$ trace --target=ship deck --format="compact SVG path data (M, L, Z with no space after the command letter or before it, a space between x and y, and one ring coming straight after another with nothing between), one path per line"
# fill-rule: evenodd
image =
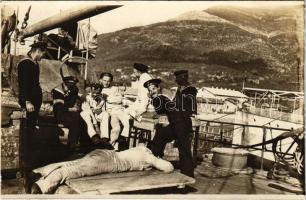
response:
M305 193L301 187L292 187L289 185L275 180L267 179L266 176L259 176L254 173L256 170L252 168L246 171L239 173L228 173L222 170L218 171L212 168L207 168L207 162L205 160L198 164L195 173L195 183L186 186L183 190L176 187L171 187L147 188L144 190L139 190L117 193L120 194L131 194L144 195L149 194L153 195L176 194L184 194L197 195L201 194L206 195L236 195L246 194L250 195L254 194L275 195L296 195ZM31 149L35 149L40 151L32 151L32 153L29 162L35 166L35 161L47 160L49 163L56 160L57 161L61 159L65 156L63 153L65 149L59 140L57 132L59 128L57 127L41 127L40 132L42 133L31 135L29 140ZM25 194L23 186L23 178L4 178L4 174L2 173L1 194L5 195L13 194ZM63 186L60 194L70 194L74 192L67 187L69 186ZM18 131L13 131L11 134L13 139L18 136ZM268 172L261 171L263 175ZM14 144L18 142L14 140Z
M180 189L176 187L168 187L153 189L140 190L129 192L116 193L122 195L130 195L134 194L141 195L162 195L169 194L180 195L184 194L209 195L265 195L289 195L288 200L290 195L295 195L296 199L300 196L301 192L297 192L303 188L296 188L296 191L286 189L278 187L272 187L277 181L268 179L264 177L259 176L252 174L247 174L223 175L219 177L209 177L202 174L203 166L199 165L198 166L195 171L195 177L196 181L194 184L188 185L184 189ZM23 183L22 178L18 179L13 179L3 180L1 185L2 195L19 194L24 194ZM61 191L58 193L65 194L76 194L66 186L61 186Z

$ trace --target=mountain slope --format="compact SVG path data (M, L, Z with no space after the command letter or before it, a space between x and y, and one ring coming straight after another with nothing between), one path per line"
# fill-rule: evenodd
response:
M297 72L300 61L301 44L297 35L298 26L294 25L284 28L284 24L291 23L294 18L291 11L286 12L282 15L283 8L276 12L262 11L255 9L251 12L244 8L234 8L214 7L202 12L190 12L169 21L141 27L134 27L111 33L99 35L99 48L96 59L89 64L99 70L104 69L116 73L113 68L123 68L123 75L131 73L131 67L134 62L143 62L154 67L153 74L166 80L167 84L171 85L175 83L169 80L167 71L172 71L178 68L188 68L191 73L192 81L199 85L215 85L239 88L244 77L248 77L250 83L254 83L253 87L267 87L277 89L298 89L299 85L293 82L279 88L283 78L290 77L295 77L301 72ZM129 77L122 76L121 82L130 82Z
M301 17L303 6L290 6L264 7L245 7L223 6L216 6L206 9L205 11L210 14L227 20L235 23L235 24L247 27L251 27L263 32L267 34L270 34L274 32L286 32L296 30L297 23L297 19L302 19Z

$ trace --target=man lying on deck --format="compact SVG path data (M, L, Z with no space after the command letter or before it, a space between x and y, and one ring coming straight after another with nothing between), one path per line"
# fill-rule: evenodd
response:
M40 194L53 193L57 188L60 184L64 183L66 179L78 178L86 176L92 176L104 173L109 173L129 171L139 171L154 167L162 171L167 172L172 172L174 168L171 163L162 159L155 157L149 149L143 146L140 146L123 151L119 152L111 150L97 149L89 153L82 158L76 160L70 161L51 164L37 169L33 170L33 172L40 176L40 179L33 184L31 194Z

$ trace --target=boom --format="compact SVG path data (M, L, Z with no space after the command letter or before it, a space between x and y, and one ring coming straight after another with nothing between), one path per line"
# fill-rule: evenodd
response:
M34 35L51 30L60 26L68 22L73 22L77 21L94 16L95 15L102 13L121 7L121 5L91 5L89 6L85 6L80 9L81 8L73 9L69 10L56 15L52 16L41 21L28 27L20 32L18 38L20 41L28 37L34 36Z

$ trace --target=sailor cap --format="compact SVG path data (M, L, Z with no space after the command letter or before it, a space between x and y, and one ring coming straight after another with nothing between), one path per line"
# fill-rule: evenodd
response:
M140 63L134 63L133 67L137 70L141 72L147 72L149 67L147 65Z
M157 86L161 83L161 79L155 78L157 79L151 79L145 82L143 86L146 88L147 88L151 85L156 85Z

